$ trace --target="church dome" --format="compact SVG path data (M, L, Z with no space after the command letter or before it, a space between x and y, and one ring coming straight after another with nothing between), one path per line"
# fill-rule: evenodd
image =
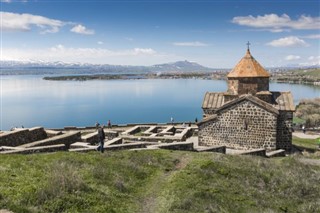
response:
M240 61L227 76L228 78L247 77L270 77L270 75L254 58L251 54L249 49L248 47L246 54Z

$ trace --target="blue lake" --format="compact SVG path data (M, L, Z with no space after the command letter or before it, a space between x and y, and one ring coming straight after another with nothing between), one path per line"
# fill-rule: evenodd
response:
M134 123L156 122L158 123L169 122L171 116L177 121L186 122L193 121L196 117L200 120L202 116L202 112L201 107L203 98L206 91L226 91L227 85L224 80L174 79L118 80L97 80L78 82L80 81L48 81L42 80L42 76L1 76L1 95L0 130L7 130L15 126L33 127L34 126L43 126L47 128L58 128L66 126L93 126L97 120L100 123L106 124L109 119L115 124ZM304 85L270 83L270 90L275 91L292 91L296 105L301 98L311 98L320 97L320 87Z

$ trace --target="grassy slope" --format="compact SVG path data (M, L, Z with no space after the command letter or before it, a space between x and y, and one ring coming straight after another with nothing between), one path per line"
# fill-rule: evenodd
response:
M256 157L223 155L219 154L184 152L160 150L158 151L130 151L108 152L104 154L93 152L84 154L63 152L50 154L0 156L0 209L9 209L15 212L283 212L287 211L310 212L320 212L320 166L314 166L302 164L297 157L292 157L273 159L267 159Z
M309 69L305 71L301 70L292 71L295 73L295 74L305 76L310 76L320 78L320 69Z
M306 139L295 137L293 137L293 144L298 146L299 147L315 150L317 150L319 146L319 142L318 141L320 137L316 139Z

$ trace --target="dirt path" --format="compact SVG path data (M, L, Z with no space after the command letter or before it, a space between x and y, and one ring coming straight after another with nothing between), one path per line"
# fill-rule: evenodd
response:
M298 138L311 139L315 139L320 137L320 135L318 134L312 134L314 135L309 134L305 134L301 132L293 132L293 136L300 137Z
M148 191L143 201L142 202L142 208L141 213L147 213L158 212L155 210L157 210L160 204L160 207L163 200L163 197L161 197L161 194L164 186L169 182L171 178L173 178L175 174L186 167L192 160L192 156L188 155L188 153L185 154L176 160L179 162L175 165L175 169L163 174L159 177L155 178L155 180L148 186L146 186Z

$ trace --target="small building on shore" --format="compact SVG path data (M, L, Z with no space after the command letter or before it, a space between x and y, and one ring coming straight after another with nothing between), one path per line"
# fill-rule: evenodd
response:
M206 92L202 106L204 115L203 120L198 123L199 131L199 146L206 146L223 145L230 148L241 149L255 149L264 148L268 150L283 149L289 151L292 146L292 125L293 113L295 109L291 92L269 91L269 82L270 74L251 56L249 45L246 54L227 76L228 88L227 92Z

